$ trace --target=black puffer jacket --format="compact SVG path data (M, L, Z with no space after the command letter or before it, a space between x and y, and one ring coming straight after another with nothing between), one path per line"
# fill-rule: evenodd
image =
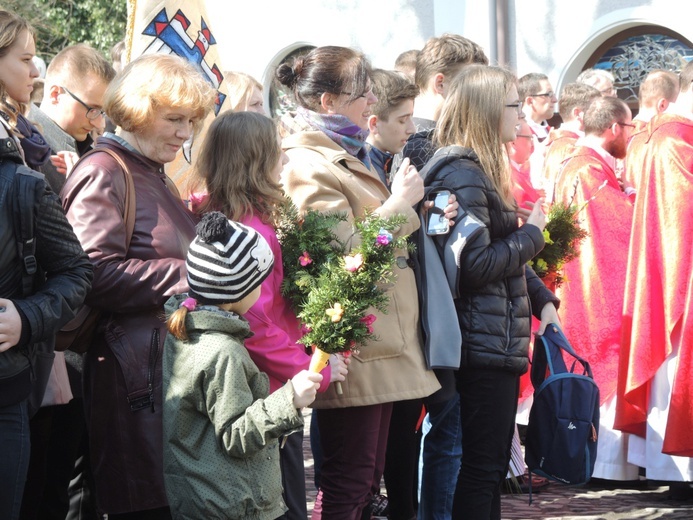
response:
M42 389L34 397L40 403L42 391L45 387L47 373L42 373L41 368L51 370L55 332L74 316L76 309L82 304L89 289L92 276L92 267L66 218L56 194L51 190L42 174L24 168L18 173L22 160L12 141L5 137L0 155L0 262L0 298L12 300L22 320L22 331L19 343L0 354L0 408L25 400L32 389ZM22 290L23 270L14 230L14 222L20 217L13 207L14 200L23 201L14 191L14 179L15 175L25 175L27 184L33 187L35 253L40 269L35 278L33 292L25 297Z
M537 317L546 303L551 302L558 306L559 301L526 264L544 247L544 239L540 230L531 224L518 227L516 212L504 206L499 195L481 168L476 155L471 149L455 146L438 150L436 156L447 154L450 161L425 179L425 185L447 187L487 227L463 248L460 263L460 296L455 303L462 333L462 366L505 370L520 374L527 371L532 309Z

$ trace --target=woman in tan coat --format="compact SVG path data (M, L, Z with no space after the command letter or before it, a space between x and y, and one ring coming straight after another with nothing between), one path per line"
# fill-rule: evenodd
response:
M372 211L384 217L401 214L409 218L396 234L406 237L419 227L419 219L413 208L423 197L423 183L417 171L406 160L393 179L390 193L370 164L365 143L370 107L378 100L371 91L370 66L363 55L351 49L338 47L321 47L276 70L279 81L293 90L299 108L297 113L284 122L284 129L293 132L284 139L283 146L289 158L282 175L285 191L302 212L310 208L325 212L345 212L350 219L336 230L339 238L352 244L360 238L353 235L353 219ZM389 290L390 306L387 314L378 314L374 326L377 340L362 348L358 355L353 356L349 375L343 385L343 396L331 389L320 395L314 404L324 460L321 469L320 488L312 519L360 519L373 493L379 489L384 463L390 417L394 401L413 399L429 395L439 388L436 376L426 369L420 344L418 303L414 276L406 250L397 252L396 280Z

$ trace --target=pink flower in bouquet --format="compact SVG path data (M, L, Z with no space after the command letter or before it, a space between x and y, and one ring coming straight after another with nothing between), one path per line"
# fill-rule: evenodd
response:
M347 271L354 272L358 270L363 264L363 255L360 253L356 253L358 254L352 256L350 255L345 257L345 268Z
M305 267L313 262L308 252L304 251L302 256L299 259L300 264L304 267Z
M326 314L331 317L331 321L334 323L341 321L344 311L340 303L336 302L331 309L330 308L325 311Z
M380 230L382 231L377 235L376 240L377 245L385 246L390 244L393 238L391 234L385 231Z
M365 324L367 329L368 333L371 334L373 333L373 329L372 325L377 318L374 314L370 314L369 315L362 317L359 321Z
M303 323L302 322L300 328L302 336L304 336L310 333L312 330L310 327Z

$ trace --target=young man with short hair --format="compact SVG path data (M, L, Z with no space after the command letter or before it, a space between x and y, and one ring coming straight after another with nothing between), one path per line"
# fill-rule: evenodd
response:
M376 69L371 76L373 92L379 100L371 108L372 113L368 120L369 134L367 141L370 145L369 153L371 162L385 185L390 189L393 156L400 152L415 129L413 121L414 101L420 89L402 72ZM414 486L418 464L418 437L415 431L416 420L421 413L422 404L421 399L394 402L390 423L384 470L384 476L389 506L389 517L394 518L409 518L416 517L416 498L414 494Z
M386 186L390 186L390 174L394 155L401 152L408 139L416 130L413 121L414 101L419 92L419 88L415 85L403 74L399 72L376 69L372 75L372 84L373 92L378 99L371 109L372 113L368 121L370 133L366 141L371 145L370 154L371 162Z
M89 487L89 461L87 453L87 437L81 388L82 356L66 350L64 357L71 390L74 398L66 404L41 407L31 421L31 459L22 506L21 518L64 518L68 515L83 518L95 515L95 505ZM47 68L44 94L40 107L32 105L28 118L38 125L53 154L64 151L81 156L92 148L91 130L104 126L103 99L106 88L115 75L112 66L99 52L85 44L68 46L56 55ZM65 182L65 175L49 162L40 168L54 192L59 193Z
M104 92L115 75L114 67L97 51L84 43L67 47L58 53L48 65L45 81L44 95L39 108L32 106L28 118L39 125L42 133L54 153L65 151L73 152L80 156L92 148L93 141L90 134L93 129L102 129L105 125L105 115L102 109ZM66 179L50 162L40 169L46 176L54 191L58 194Z
M418 518L452 518L452 504L461 462L461 436L460 403L453 369L433 369L442 388L424 400L427 412L422 428L424 435L421 453L422 466L420 483L420 500L418 508ZM458 34L445 34L429 39L417 57L415 81L421 92L416 99L413 120L417 130L408 140L402 151L402 156L408 158L421 171L435 152L432 136L444 102L455 78L466 65L473 64L488 65L489 61L480 45ZM413 412L416 408L411 406L409 412Z
M559 128L551 129L547 138L542 144L544 148L543 168L541 178L542 186L548 196L549 202L553 197L553 189L556 175L560 169L561 163L567 158L578 139L584 136L583 118L586 111L593 100L602 96L597 89L586 84L574 82L564 86L561 92L558 107L562 122Z
M546 120L553 118L558 100L551 84L547 76L542 73L528 73L518 79L518 91L519 97L523 104L523 111L532 131L540 142L546 139L551 129Z
M436 122L452 81L465 65L474 63L487 65L489 61L480 45L457 34L443 34L442 36L430 38L417 56L415 82L421 91L416 100L414 115L416 133L410 137L402 152L403 157L408 157L420 171L435 151L431 141Z

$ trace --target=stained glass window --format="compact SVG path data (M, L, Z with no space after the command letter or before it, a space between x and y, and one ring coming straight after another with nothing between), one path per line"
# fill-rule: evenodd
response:
M651 70L660 69L667 70L678 73L687 63L693 59L693 47L689 41L677 34L663 28L649 26L627 31L613 37L598 49L590 60L591 64L585 68L594 68L606 70L612 73L615 78L615 86L618 91L618 97L628 102L633 102L637 104L639 84Z

